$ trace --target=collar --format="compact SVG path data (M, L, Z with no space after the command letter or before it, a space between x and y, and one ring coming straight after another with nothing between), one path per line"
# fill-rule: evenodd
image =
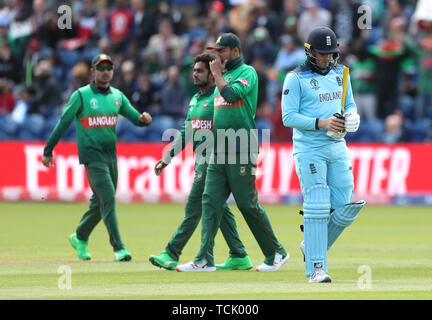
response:
M93 80L90 85L90 86L94 93L107 94L112 92L110 86L107 87L109 88L104 89L97 87L94 80Z
M226 69L228 70L232 70L237 68L243 64L243 59L240 57L237 58L231 61L226 64Z
M328 74L332 68L330 66L323 70L315 66L308 60L307 59L306 64L312 71L313 71L319 74L324 76Z
M205 92L201 94L200 90L199 92L198 90L198 97L208 97L212 95L213 94L216 87L216 85L214 85L211 87Z

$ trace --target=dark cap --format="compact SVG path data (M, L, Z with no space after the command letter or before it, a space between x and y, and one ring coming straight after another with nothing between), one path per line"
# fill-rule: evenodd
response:
M99 54L93 58L91 64L93 68L99 64L104 61L108 61L110 64L114 65L114 63L110 56L109 56L105 54Z
M241 49L240 39L234 34L232 33L224 33L218 37L214 46L207 47L207 49L216 49L216 50L225 48L226 47L237 48Z

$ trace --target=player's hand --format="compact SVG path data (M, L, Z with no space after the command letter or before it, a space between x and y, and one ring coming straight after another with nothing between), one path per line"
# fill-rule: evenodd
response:
M41 161L44 166L49 168L50 167L54 166L53 157L49 157L43 156L42 161Z
M355 132L358 130L360 123L360 116L356 113L348 113L344 115L345 119L345 128L347 132Z
M342 119L338 119L337 117L333 116L332 117L325 119L319 119L318 126L319 128L323 128L329 131L336 132L340 132L344 130L345 128L345 124L344 126L345 121Z
M154 168L154 171L157 176L159 176L164 168L169 164L165 162L161 159L162 160L159 160L156 164Z
M140 121L144 123L145 125L149 125L152 121L152 118L150 114L146 112L143 112L139 117Z
M210 61L209 66L210 66L210 70L213 75L214 76L218 75L222 75L222 73L225 68L225 66L227 62L227 60L226 59L223 63L221 60L220 56L216 54L214 60Z

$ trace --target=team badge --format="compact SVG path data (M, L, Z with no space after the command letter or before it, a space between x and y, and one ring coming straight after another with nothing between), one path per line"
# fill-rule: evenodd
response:
M203 109L208 109L209 100L206 100L203 105L202 108Z
M313 79L310 81L311 87L312 85L312 89L317 90L321 87L319 87L319 82L315 79Z
M98 107L98 100L96 98L92 98L90 101L90 105L91 109L97 109Z
M201 172L197 172L196 176L196 180L201 180L203 176L203 173L200 171Z
M336 76L336 81L337 79L338 86L342 86L342 81L340 77L338 76Z
M120 104L118 99L116 98L114 101L115 107L118 108L120 107Z
M247 168L243 166L241 167L240 168L239 173L241 176L245 176L247 174L246 169Z

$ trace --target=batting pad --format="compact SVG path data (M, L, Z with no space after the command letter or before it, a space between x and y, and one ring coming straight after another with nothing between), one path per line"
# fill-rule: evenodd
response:
M359 212L363 207L367 203L363 200L354 203L350 203L343 206L334 211L331 216L330 220L328 224L328 249L330 248L346 227L350 226L357 217Z
M314 271L315 268L321 268L327 273L327 245L328 241L327 234L327 227L330 210L330 190L327 185L321 184L317 184L304 190L303 216L304 232L305 256L305 269L306 277L310 277Z

